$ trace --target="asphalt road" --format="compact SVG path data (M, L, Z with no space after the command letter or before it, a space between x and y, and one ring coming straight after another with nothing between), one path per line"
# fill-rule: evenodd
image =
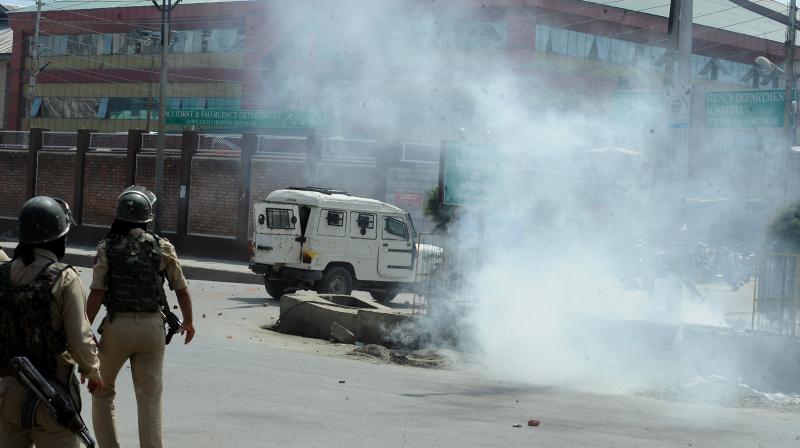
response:
M675 403L642 397L597 395L565 390L499 382L482 376L476 369L430 370L374 362L345 355L349 347L273 333L259 328L277 318L277 302L267 299L262 288L246 285L191 281L198 335L188 347L176 340L168 347L165 368L164 423L165 447L370 447L374 446L455 447L543 446L552 447L800 447L800 415L761 409L739 409ZM118 381L117 413L123 446L137 446L136 413L129 369L125 369ZM542 421L541 427L527 427L526 422L533 417ZM84 415L90 420L88 409L90 398L86 394ZM88 284L88 272L83 272L84 281Z

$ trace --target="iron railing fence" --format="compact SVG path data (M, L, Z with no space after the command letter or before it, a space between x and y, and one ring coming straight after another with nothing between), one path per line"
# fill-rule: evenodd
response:
M42 148L44 149L73 150L77 148L77 133L59 132L51 132L43 132L42 137Z
M797 285L800 281L800 254L782 253L770 253L763 256L756 269L753 308L751 323L751 330L783 335L798 336L798 308L800 296L800 289Z
M126 151L128 143L128 133L92 133L90 137L89 148L96 151Z
M307 152L308 137L290 136L258 135L258 146L256 152L262 154L303 154Z
M178 134L164 134L164 149L173 151L182 149L182 135ZM147 133L142 135L142 140L141 149L145 151L154 151L157 149L158 133Z
M27 149L29 146L29 139L30 133L26 131L0 131L0 148L5 149Z

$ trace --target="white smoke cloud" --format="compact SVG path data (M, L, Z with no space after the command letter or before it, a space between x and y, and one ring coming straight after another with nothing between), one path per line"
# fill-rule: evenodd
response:
M467 43L447 40L456 23L523 20L475 3L449 2L333 2L315 1L306 3L280 2L271 6L291 20L289 38L277 44L284 57L274 62L270 73L296 80L297 94L334 112L333 135L364 133L383 140L466 140L485 143L501 166L484 206L466 207L449 240L459 246L446 248L454 253L464 247L480 247L480 258L462 282L475 302L467 324L460 323L490 376L527 382L615 390L631 390L664 380L677 371L670 350L680 322L720 325L724 317L681 287L680 257L672 252L671 269L652 259L660 243L668 245L676 239L690 245L700 236L693 227L680 234L686 218L677 199L689 190L684 171L654 193L650 188L654 170L664 167L670 131L665 128L638 128L611 114L612 97L590 90L569 92L549 85L558 69L528 46L524 58L505 50L466 48ZM659 86L663 75L655 70L633 69L623 74L632 85ZM702 174L709 185L735 184L723 172ZM432 315L429 334L440 334L448 319ZM589 64L578 65L568 75L599 75ZM661 273L654 281L653 295L646 291L648 274ZM538 58L543 58L537 70L529 69ZM708 216L708 222L721 220L719 216Z

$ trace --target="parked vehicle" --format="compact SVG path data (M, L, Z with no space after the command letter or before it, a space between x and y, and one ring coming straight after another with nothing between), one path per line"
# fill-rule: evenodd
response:
M254 205L254 232L251 253L251 271L264 275L266 289L270 296L277 297L288 291L309 288L321 293L348 294L355 288L368 291L377 300L382 302L391 301L399 292L414 291L418 281L418 260L421 253L441 257L442 248L416 244L417 234L409 214L400 208L372 199L351 196L345 192L315 187L289 188L271 192L265 199Z

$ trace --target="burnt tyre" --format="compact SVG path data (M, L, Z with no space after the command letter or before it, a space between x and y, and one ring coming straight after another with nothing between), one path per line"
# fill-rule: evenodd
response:
M370 291L369 293L374 300L380 303L385 303L390 302L399 294L394 291Z
M277 280L270 279L265 276L265 287L268 294L273 298L278 300L282 296L289 286L288 282Z
M335 266L330 268L329 268L324 272L322 280L319 281L316 289L318 293L325 294L331 294L348 295L352 292L353 286L353 277L349 270L340 266Z

